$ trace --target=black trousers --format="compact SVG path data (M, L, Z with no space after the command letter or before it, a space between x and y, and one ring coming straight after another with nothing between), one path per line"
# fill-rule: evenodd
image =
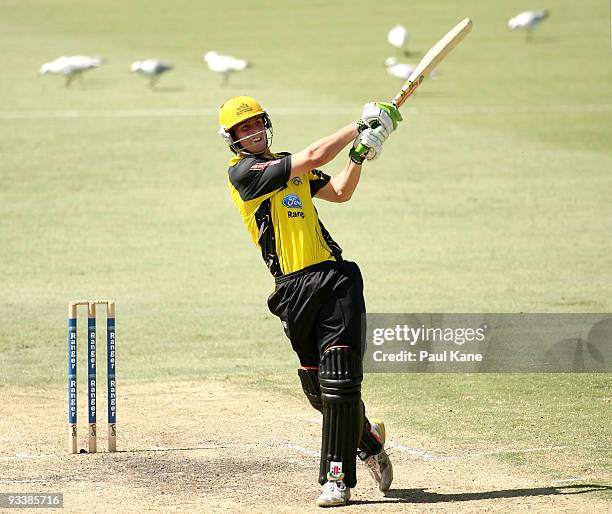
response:
M322 445L319 480L321 484L332 478L328 472L329 468L334 468L337 459L342 462L344 481L348 487L356 486L356 458L358 449L361 459L379 453L383 447L370 431L370 423L365 416L365 407L360 399L360 388L362 376L361 363L365 349L365 306L362 275L356 263L347 261L337 262L328 261L315 265L277 279L275 291L268 299L268 305L271 312L281 319L286 334L303 367L310 371L309 376L300 375L304 390L312 405L323 414ZM317 375L323 354L333 347L343 347L342 354L350 353L353 373L351 394L343 396L341 387L333 397L333 405L330 395L322 394ZM339 402L344 406L338 411ZM341 368L349 363L339 364Z
M356 263L348 261L326 261L321 263L287 275L277 278L275 291L268 299L268 306L271 312L281 319L286 334L303 367L318 367L321 356L329 347L339 344L349 346L363 356L365 349L365 303L363 295L363 281L361 273Z

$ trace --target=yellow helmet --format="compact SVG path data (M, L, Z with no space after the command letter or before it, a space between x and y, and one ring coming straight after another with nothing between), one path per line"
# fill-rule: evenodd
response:
M219 111L219 125L227 131L246 120L259 115L265 114L264 110L256 100L248 96L236 96L226 101L221 107Z
M220 126L219 133L223 139L234 153L247 153L238 145L239 141L234 141L231 131L232 128L249 119L263 114L266 133L268 148L271 143L272 137L272 123L265 109L254 99L248 96L236 96L228 100L221 106L218 117Z

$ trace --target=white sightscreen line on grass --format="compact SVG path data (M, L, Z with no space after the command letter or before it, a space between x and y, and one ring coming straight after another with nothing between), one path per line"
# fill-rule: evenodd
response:
M217 116L217 109L145 109L141 110L76 111L44 111L0 112L0 120L55 119L93 118L139 118L162 117L206 117ZM439 108L411 108L405 109L408 113L419 114L434 114L443 115L466 114L522 114L567 113L607 113L612 112L612 104L586 104L580 105L520 106L451 106ZM319 111L308 109L291 109L279 108L270 110L271 116L335 116L340 115L355 116L355 109L327 109Z

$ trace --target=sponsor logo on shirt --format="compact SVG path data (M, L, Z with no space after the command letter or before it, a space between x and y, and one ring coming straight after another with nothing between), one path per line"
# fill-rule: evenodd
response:
M285 196L282 201L283 205L288 208L297 209L301 209L302 207L302 203L298 195L292 193Z
M252 166L248 169L251 171L260 171L265 170L268 166L276 164L280 162L280 158L275 160L261 162L257 162L251 165Z
M265 169L270 163L271 162L258 162L251 165L250 170L253 171L261 171Z
M302 180L298 177L294 177L291 181L293 182L293 184L297 186L302 184Z

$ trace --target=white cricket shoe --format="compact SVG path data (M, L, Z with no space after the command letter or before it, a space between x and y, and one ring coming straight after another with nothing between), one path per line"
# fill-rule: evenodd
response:
M393 468L388 455L384 449L385 437L385 427L383 422L373 418L370 423L373 434L380 442L383 447L382 451L376 455L370 456L365 460L369 473L378 485L380 491L386 491L390 488L393 478Z
M345 505L347 504L350 498L350 488L345 485L343 481L328 481L323 486L321 494L315 504L320 507L329 507Z

